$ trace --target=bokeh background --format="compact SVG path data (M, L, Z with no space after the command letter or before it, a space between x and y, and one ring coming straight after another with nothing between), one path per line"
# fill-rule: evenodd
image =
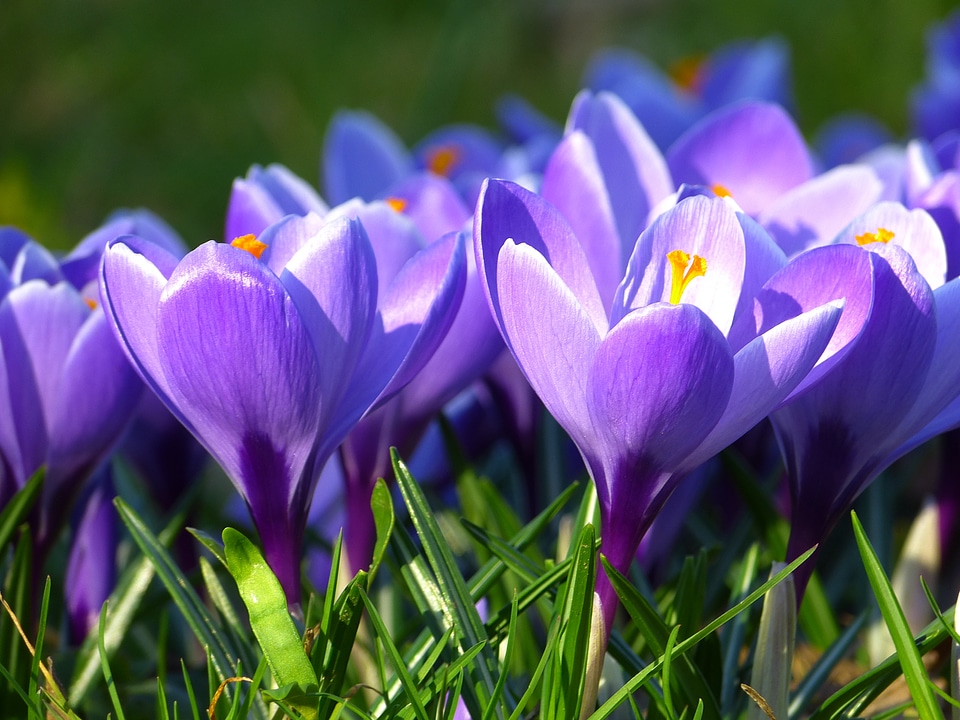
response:
M323 135L332 113L340 107L369 109L412 144L439 125L466 120L493 127L495 101L506 92L519 93L556 121L563 120L590 57L601 48L621 45L645 54L663 68L736 39L779 36L791 47L797 122L808 136L836 112L859 110L878 117L900 137L908 132L908 93L923 77L926 29L960 4L960 0L457 0L341 0L301 2L290 0L0 0L0 224L16 224L52 247L69 248L117 207L148 207L163 216L192 245L220 236L231 181L254 163L280 162L317 184Z

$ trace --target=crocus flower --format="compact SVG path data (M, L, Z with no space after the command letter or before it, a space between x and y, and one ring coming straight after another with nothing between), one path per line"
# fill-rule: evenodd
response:
M38 509L37 541L41 558L49 547L66 518L75 495L91 472L105 459L127 425L140 395L141 385L112 334L103 311L65 279L56 260L31 240L22 245L14 258L10 276L15 284L0 303L0 444L3 466L1 495L5 501L42 466L46 466L46 477Z
M682 477L759 421L802 381L825 349L839 317L839 306L830 304L765 331L735 349L727 339L744 287L755 286L756 259L747 260L747 248L761 241L763 233L753 222L746 233L732 207L722 200L692 196L661 216L640 236L608 316L584 252L562 216L545 201L513 184L490 180L484 187L474 224L477 262L494 317L506 342L534 390L577 445L596 486L601 507L603 551L618 570L626 571L649 524ZM618 601L604 574L597 582L607 635Z
M840 293L847 299L843 318L859 318L860 329L835 358L836 362L809 391L795 397L771 415L787 468L790 483L792 527L787 556L790 560L822 540L858 495L888 464L905 452L904 443L932 421L960 391L960 373L954 366L957 289L952 281L933 290L908 252L891 242L893 233L879 226L858 236L863 247L849 244L835 245L799 255L791 264L793 272L773 276L758 297L758 307L776 315L775 306L806 309ZM924 246L923 232L938 233L932 223L908 225L906 231L915 235L903 244ZM810 570L808 566L798 572L798 597L802 595Z
M66 571L65 586L65 602L67 610L70 641L78 646L99 622L100 612L103 604L113 590L117 575L116 553L119 537L117 515L113 507L114 489L109 464L105 464L96 474L81 506L82 511L74 529Z
M264 168L258 165L252 166L245 177L234 180L229 201L225 226L225 241L230 242L235 238L248 234L259 235L267 227L287 215L305 215L312 212L322 217L328 210L326 203L307 182L282 165L272 164Z
M300 547L310 502L320 471L334 449L364 414L402 388L431 356L451 321L463 292L464 243L454 237L431 245L408 260L387 287L378 292L378 261L361 222L344 218L327 224L312 214L302 218L290 216L260 235L276 243L271 249L249 235L230 245L208 242L181 260L136 237L119 238L108 246L101 269L102 298L114 330L144 380L222 466L246 502L263 543L266 559L284 587L291 608L300 604Z

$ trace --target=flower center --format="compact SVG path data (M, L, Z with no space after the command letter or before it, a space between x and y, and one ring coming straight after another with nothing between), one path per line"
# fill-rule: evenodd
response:
M260 259L263 252L268 246L264 243L256 239L255 235L251 234L236 237L231 243L232 246L247 251L256 258Z
M460 149L454 145L440 145L427 151L426 160L426 166L428 170L438 175L449 177L453 168L460 159L461 153Z
M408 203L405 199L397 197L389 197L384 200L394 211L398 213L402 213L406 208Z
M875 233L866 232L855 237L856 242L861 246L876 242L885 243L885 244L895 237L895 234L891 231L885 228L879 227Z
M717 197L723 198L726 197L732 197L732 194L728 188L722 184L716 183L711 186L711 189Z
M703 78L703 71L707 55L701 54L696 54L681 58L672 64L668 70L668 74L675 84L684 90L695 94L699 92Z
M693 255L691 260L690 254L682 250L675 250L667 253L667 258L671 265L672 274L670 296L669 301L673 304L679 304L683 294L694 278L705 276L707 269L707 261L699 255Z

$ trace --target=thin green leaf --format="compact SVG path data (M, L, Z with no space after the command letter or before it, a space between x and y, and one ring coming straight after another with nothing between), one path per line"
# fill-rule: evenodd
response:
M101 667L107 686L108 691L117 720L124 720L124 716L110 667L108 658L104 644L104 637L108 607L108 603L104 603L101 609L98 636L98 644L100 651L100 661Z
M28 690L31 696L36 696L39 689L40 663L43 656L43 643L45 634L49 604L49 600L51 581L48 575L45 580L43 593L41 601L41 607L40 616L38 622L38 632L33 651L29 675L29 685Z
M477 612L471 595L421 490L401 459L395 448L391 448L391 457L397 481L415 527L423 545L425 554L436 577L441 591L440 598L456 629L456 636L462 652L468 647L487 641L484 625ZM493 675L497 662L486 645L479 663L472 669L464 699L472 715L481 716L483 707L488 704L496 685Z
M725 647L723 662L722 677L731 680L736 677L740 662L740 654L745 641L747 613L738 616L726 626L724 635ZM759 543L752 543L745 555L732 584L731 602L735 602L746 595L757 573L760 550ZM737 684L731 681L722 683L720 693L720 714L731 717L736 697L735 692Z
M45 467L41 467L29 480L6 504L0 514L0 550L5 549L11 541L20 526L25 520L32 509L40 493L45 477Z
M508 672L513 656L515 644L514 640L518 614L518 595L515 590L511 606L511 614L505 641L505 645L501 672L493 694L481 720L491 720L494 710L494 705L500 704L508 676Z
M121 575L109 599L110 607L110 622L105 634L104 643L108 657L112 657L130 628L135 614L155 574L154 565L148 555L144 555L128 565ZM97 638L92 632L81 647L69 687L69 700L74 707L80 704L100 674L99 654ZM184 521L182 512L172 518L158 536L158 541L164 548L169 546Z
M892 637L903 671L904 676L921 718L932 720L943 717L929 684L928 677L915 641L899 603L855 512L851 513L855 536L868 578L879 605L881 613Z
M187 670L185 662L181 658L181 665L184 682L191 710L193 720L200 720L200 713L192 683Z
M865 625L868 618L868 613L861 613L843 632L833 644L820 656L815 664L801 679L793 693L788 710L788 717L792 720L799 720L809 702L824 686L837 663L846 656L858 638L859 632Z
M209 659L216 675L214 687L225 679L237 675L234 658L240 657L236 650L229 647L225 636L211 616L193 588L188 584L167 551L128 504L117 497L114 502L122 519L139 547L151 561L159 577L199 641L207 650Z
M937 619L944 624L945 628L955 643L960 644L960 635L953 626L946 622L944 615L939 606L924 578L920 576L920 582L928 602Z
M347 586L336 601L329 627L328 641L325 648L319 648L316 644L310 660L322 680L321 692L325 694L320 701L319 717L328 717L333 713L335 703L329 694L341 693L347 669L363 613L361 590L366 584L366 573L361 570Z
M664 622L659 613L637 589L603 557L601 557L604 569L621 602L654 654L658 656L664 655L672 631ZM677 658L673 671L677 682L671 687L678 692L683 704L692 707L699 699L705 702L705 714L711 720L720 720L720 713L714 693L696 666L688 657ZM664 688L665 695L668 688Z
M165 691L164 684L159 676L157 679L157 715L160 720L170 720L169 709L167 705L166 693Z
M662 685L664 704L669 714L670 719L676 717L675 707L673 703L670 687L672 679L671 675L673 662L673 650L676 644L680 629L680 625L675 625L671 631L664 649L663 656L664 658L662 668Z
M375 484L371 498L371 506L376 532L376 539L368 579L368 588L372 587L373 581L385 554L395 523L395 516L390 491L381 477Z
M572 571L566 585L562 605L558 608L560 612L560 630L555 668L556 674L545 675L541 707L545 719L579 716L584 693L593 607L593 592L596 574L596 537L593 525L587 524L582 530L575 544L570 548L573 561Z
M545 672L547 667L553 660L557 644L556 639L560 629L559 617L551 624L545 646L545 651L530 680L527 688L510 717L509 720L518 720L533 699L541 679Z
M185 530L195 537L221 564L227 570L227 563L222 543L215 537L197 528L187 527Z
M406 697L412 706L419 720L430 720L426 710L420 698L419 691L390 635L377 610L364 591L360 587L359 592L377 636L382 644L406 693Z
M674 657L680 656L698 644L702 639L711 634L762 597L768 590L780 582L811 556L815 548L811 548L766 582L761 585L744 599L709 623L700 630L679 643L675 648ZM588 720L602 720L610 716L617 707L633 692L644 684L660 668L663 658L661 657L639 673L635 674L594 713Z
M42 708L38 705L34 704L33 696L29 695L23 688L17 680L6 668L1 662L0 665L0 673L7 682L9 687L19 696L31 714L42 718Z

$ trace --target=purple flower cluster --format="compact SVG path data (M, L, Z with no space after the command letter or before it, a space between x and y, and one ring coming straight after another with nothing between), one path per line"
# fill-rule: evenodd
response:
M300 602L302 546L313 497L326 463L337 453L343 476L347 551L354 570L368 564L374 543L369 499L376 479L390 475L388 447L410 456L440 410L468 391L481 407L513 408L504 425L530 428L533 392L575 443L600 498L602 552L625 573L659 510L691 473L767 417L771 420L789 479L791 533L787 561L821 541L873 478L905 452L960 423L960 280L960 158L957 134L876 148L877 134L859 138L870 152L846 165L811 150L791 118L786 51L776 40L731 47L670 79L622 51L597 57L562 129L515 98L500 109L508 139L471 126L444 127L409 151L387 127L365 112L342 112L331 121L321 165L326 198L282 166L254 167L231 188L223 242L210 241L189 252L162 222L145 212L117 215L60 260L13 229L0 233L0 501L5 502L43 465L48 473L36 521L41 544L54 539L82 485L120 443L144 475L175 459L153 484L166 503L197 470L198 449L183 428L218 462L243 498L291 607ZM933 89L918 96L922 117L952 92L957 31L946 25L933 36ZM110 483L104 478L91 495L76 551L81 569L112 540L95 537ZM597 586L608 632L616 611L617 597L602 572ZM76 614L89 617L104 589L75 597ZM857 124L849 124L843 148L856 146Z

